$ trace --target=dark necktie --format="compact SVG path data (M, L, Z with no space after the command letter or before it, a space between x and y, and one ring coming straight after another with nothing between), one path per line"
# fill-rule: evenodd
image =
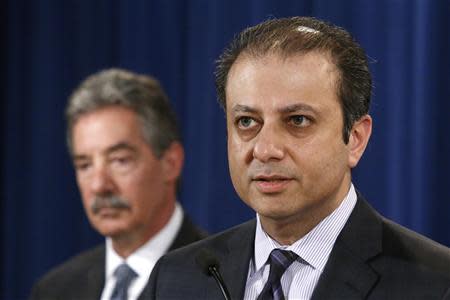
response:
M114 272L114 276L116 277L116 284L113 291L111 295L111 300L128 300L128 290L130 283L138 276L127 264L123 263L123 264L119 265Z
M261 293L256 300L285 300L284 295L281 284L281 278L284 273L289 266L298 258L298 255L293 252L279 249L274 249L271 253L269 258L270 268L269 276L267 281Z

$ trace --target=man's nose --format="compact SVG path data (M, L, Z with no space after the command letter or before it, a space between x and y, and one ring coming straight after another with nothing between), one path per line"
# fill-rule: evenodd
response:
M91 185L91 192L96 195L107 195L112 193L113 191L114 186L113 181L109 173L109 172L105 166L97 166L94 171L93 175L91 178L90 187Z
M256 138L255 144L253 150L253 157L258 160L262 162L267 162L271 160L279 160L283 159L285 154L284 145L282 138L275 126L264 125L259 132Z

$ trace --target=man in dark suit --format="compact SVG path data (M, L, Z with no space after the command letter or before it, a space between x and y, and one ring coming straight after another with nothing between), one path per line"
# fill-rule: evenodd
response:
M368 113L371 95L371 77L364 51L344 29L309 17L293 17L267 21L245 30L236 37L219 59L216 71L216 82L219 99L226 112L227 122L229 167L233 185L243 201L257 212L256 219L162 257L154 269L145 296L154 299L442 299L450 299L450 253L449 249L384 218L373 210L351 182L351 170L359 161L371 136L372 120Z
M50 271L34 286L31 299L138 299L147 282L154 264L166 252L204 238L204 233L194 225L184 213L176 198L177 185L184 159L184 151L180 141L175 115L162 88L155 79L123 70L111 69L96 74L86 79L70 97L66 112L68 123L67 142L74 163L77 181L86 213L91 224L99 233L106 237L106 243L81 254Z

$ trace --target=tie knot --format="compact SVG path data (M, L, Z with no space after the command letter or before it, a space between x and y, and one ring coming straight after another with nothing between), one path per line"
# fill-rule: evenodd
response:
M270 265L273 273L278 274L278 276L277 277L282 275L285 271L298 257L298 255L291 251L279 249L273 249L270 255Z
M119 265L114 272L114 276L116 277L117 282L130 282L137 276L136 272L131 269L126 263L122 263L124 264Z

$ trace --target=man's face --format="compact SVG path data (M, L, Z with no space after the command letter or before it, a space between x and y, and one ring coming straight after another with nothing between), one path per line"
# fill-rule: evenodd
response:
M263 225L266 220L274 220L282 223L309 218L322 219L337 207L348 191L351 180L350 170L358 161L363 152L354 154L352 148L354 139L346 146L343 141L343 117L336 90L337 71L325 55L314 52L283 59L274 54L256 58L245 55L241 55L232 67L229 74L226 89L226 101L229 167L234 186L241 198L260 215Z
M173 209L174 201L168 197L170 189L174 189L176 177L167 167L167 152L159 160L154 154L151 148L143 138L141 124L136 114L132 111L126 108L118 106L108 106L81 116L76 122L73 128L73 156L78 186L81 192L84 207L90 222L103 236L135 238L139 239L151 237L162 225L163 220ZM108 202L100 201L96 210L93 206L96 198L104 199L115 195L127 203L121 208L113 208Z

